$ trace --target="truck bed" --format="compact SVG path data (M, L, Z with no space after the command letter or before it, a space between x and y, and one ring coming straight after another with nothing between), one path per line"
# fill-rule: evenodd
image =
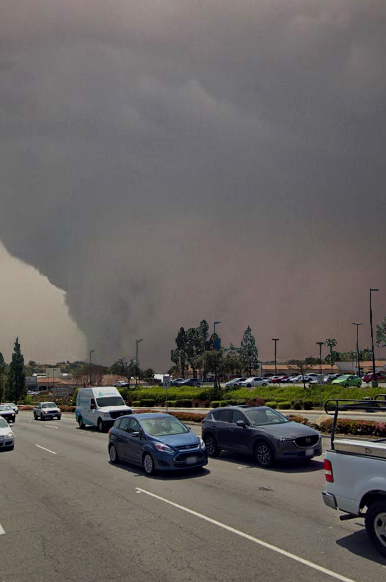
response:
M373 457L386 460L386 439L381 439L376 441L351 439L336 439L334 442L334 448L336 452L340 452L358 455Z

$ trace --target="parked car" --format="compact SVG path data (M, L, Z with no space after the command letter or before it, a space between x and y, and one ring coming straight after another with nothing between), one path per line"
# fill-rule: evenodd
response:
M10 405L6 404L2 404L1 406L0 404L0 417L3 417L8 423L10 422L15 423L16 419L16 414L12 407Z
M310 384L323 384L324 382L324 375L322 374L307 374L306 378L308 379L306 381Z
M317 431L302 424L290 421L284 416L272 408L266 407L230 406L212 410L204 419L202 425L202 437L205 443L209 456L215 457L223 450L253 455L257 463L264 468L270 467L275 460L304 459L308 460L322 454L321 438Z
M354 386L356 387L360 387L362 383L362 382L361 378L353 375L342 375L332 381L333 386L334 385L340 385L344 387Z
M333 381L334 380L340 376L342 375L340 374L335 374L331 373L327 375L326 375L324 379L324 383L327 384L331 384Z
M181 469L203 467L208 461L206 448L203 440L188 429L184 424L174 417L168 414L152 413L142 413L122 417L115 422L109 433L108 449L111 462L115 464L121 460L142 466L147 475L151 475L157 470L167 471Z
M225 384L225 387L228 388L235 387L233 388L239 387L240 383L248 379L245 377L238 377L240 378L235 378Z
M200 379L196 378L191 378L187 380L186 380L183 385L195 387L201 387L201 383Z
M264 386L268 386L269 382L261 377L250 377L243 381L241 381L237 384L241 387L249 387Z
M285 382L294 384L297 383L303 383L303 377L302 375L298 375L296 376L292 376Z
M57 418L59 421L61 418L61 411L54 402L43 402L38 404L36 408L33 409L34 421L39 419L43 421L49 419Z
M373 379L373 373L371 372L367 372L362 378L363 382L370 383ZM386 373L382 372L376 372L376 376L375 376L377 381L385 382L386 380Z
M14 403L4 403L4 405L6 405L11 406L13 410L14 410L17 415L18 413L18 406Z
M286 375L276 375L271 378L270 383L280 383L287 379L289 377Z
M182 378L179 378L171 381L171 386L181 386L185 383L186 379Z
M14 450L14 434L5 418L0 415L0 450L5 449Z

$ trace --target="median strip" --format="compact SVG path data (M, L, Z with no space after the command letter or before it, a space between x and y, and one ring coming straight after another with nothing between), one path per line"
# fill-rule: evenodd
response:
M243 532L195 511L190 509L150 492L137 487L136 488L137 492L145 494L194 516L210 523L261 546L309 567L342 582L354 582L353 580L316 564L264 541Z
M56 455L57 453L51 450L41 446L37 444L34 445L39 448L52 454Z

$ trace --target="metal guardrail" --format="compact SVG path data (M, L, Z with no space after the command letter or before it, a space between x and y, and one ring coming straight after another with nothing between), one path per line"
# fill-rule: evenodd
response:
M331 449L334 450L334 443L337 421L339 412L346 411L357 411L359 410L365 412L386 412L386 394L378 394L373 398L375 399L367 398L361 400L351 399L330 399L325 402L324 406L324 410L326 414L334 417L331 434ZM330 410L333 402L333 410Z

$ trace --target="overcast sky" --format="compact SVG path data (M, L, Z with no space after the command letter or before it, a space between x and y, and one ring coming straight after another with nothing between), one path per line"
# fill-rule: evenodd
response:
M273 358L273 337L279 337L279 359L317 354L316 342L334 336L339 350L354 350L356 341L354 322L364 322L361 332L362 347L369 344L369 286L381 289L374 297L374 321L386 316L385 225L386 141L386 2L382 0L204 0L3 0L0 24L0 240L16 262L1 248L0 260L9 279L0 286L2 309L0 349L7 357L10 337L18 335L28 359L69 359L96 349L95 359L109 364L119 357L135 356L135 339L141 338L141 364L167 370L178 327L197 326L202 319L222 321L218 329L224 345L239 345L245 328L250 324L263 359ZM32 316L46 311L46 318L37 316L31 341ZM47 339L47 325L55 330L55 341ZM16 302L19 298L28 317L21 317Z

